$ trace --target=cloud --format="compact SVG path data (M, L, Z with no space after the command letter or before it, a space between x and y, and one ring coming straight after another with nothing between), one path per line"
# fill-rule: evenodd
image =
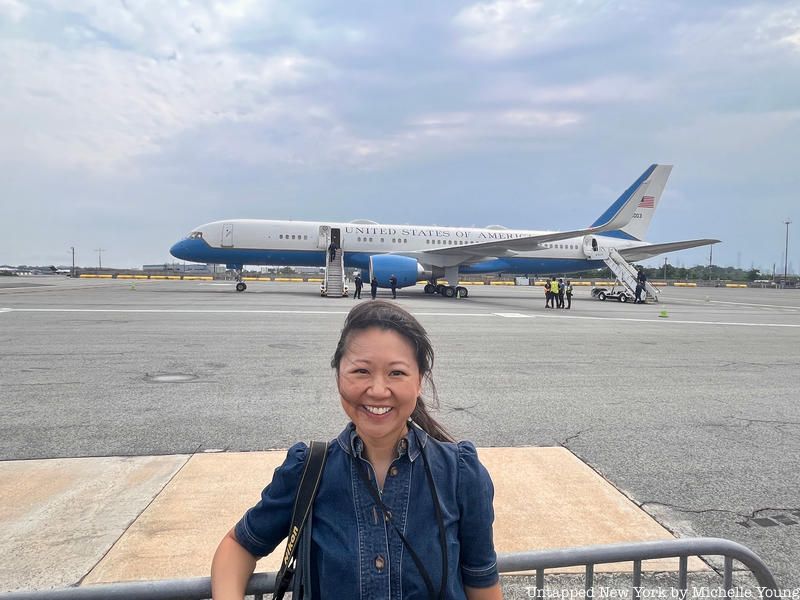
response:
M453 24L460 35L459 44L467 53L491 59L507 58L522 54L546 52L553 49L587 42L585 37L577 37L571 34L589 20L597 20L604 12L604 3L599 1L569 1L550 3L540 0L497 0L474 4L463 9L454 17Z
M14 23L21 21L28 13L29 11L28 7L19 0L0 0L0 16L5 18Z
M111 47L77 48L64 53L44 43L11 40L0 43L0 72L7 83L0 101L0 125L5 133L0 144L0 156L7 159L23 154L52 163L110 169L157 150L165 141L187 130L215 123L259 122L268 124L275 114L281 114L282 94L290 94L312 79L317 80L326 67L301 55L288 54L265 57L227 53L210 55L194 54L172 60L159 60Z

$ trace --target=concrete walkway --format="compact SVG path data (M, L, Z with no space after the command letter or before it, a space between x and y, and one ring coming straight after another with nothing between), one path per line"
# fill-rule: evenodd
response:
M139 457L110 457L0 462L0 548L0 591L49 588L92 583L207 576L216 544L248 508L259 500L261 491L285 456L283 451ZM498 553L619 542L670 539L674 536L565 448L479 448L480 458L492 475L496 490L495 542ZM282 548L259 562L258 571L276 571ZM677 570L677 559L645 562L646 570ZM629 570L630 564L601 566L597 571ZM693 558L689 569L704 570L705 564Z

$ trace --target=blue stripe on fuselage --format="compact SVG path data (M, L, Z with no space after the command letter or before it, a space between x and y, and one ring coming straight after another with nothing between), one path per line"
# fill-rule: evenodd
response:
M534 274L568 273L604 267L603 261L594 261L583 259L560 259L538 258L507 258L505 259L494 259L461 266L460 272L466 274L477 274L499 272L536 275Z
M194 262L234 265L262 265L325 266L326 250L266 250L210 247L204 240L194 239L185 239L175 244L170 250L171 254L177 258ZM498 272L528 274L545 274L574 272L604 267L604 262L578 259L518 258L491 259L467 265L461 265L460 272L466 274L477 274ZM345 251L345 266L365 270L369 270L369 253Z

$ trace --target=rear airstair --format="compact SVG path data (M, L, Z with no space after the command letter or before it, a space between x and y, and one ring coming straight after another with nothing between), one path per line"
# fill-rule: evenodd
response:
M600 250L602 258L618 280L627 288L632 295L635 295L637 284L637 270L621 256L615 248L604 248ZM645 300L649 299L658 302L658 298L659 290L648 281L644 283L645 291Z
M326 251L326 262L325 277L321 289L321 295L329 297L341 297L347 295L347 289L345 285L343 262L343 249L337 248L333 259L331 259L329 251Z

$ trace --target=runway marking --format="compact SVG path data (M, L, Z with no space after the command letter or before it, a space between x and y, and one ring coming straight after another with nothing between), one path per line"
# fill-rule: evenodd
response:
M787 328L800 328L800 324L762 323L731 322L719 321L701 321L683 320L671 318L662 319L656 318L647 319L637 318L609 317L604 317L561 315L535 315L540 318L562 319L600 320L605 321L639 322L646 323L670 323L700 325L718 325L733 326L756 327Z
M430 312L413 312L418 316L489 317L499 316L504 318L511 314L540 319L568 319L645 323L706 325L779 328L800 328L800 324L774 323L758 323L715 321L685 320L672 318L660 319L655 317L647 319L641 318L566 315L507 313L462 313ZM42 308L0 308L0 312L64 313L107 313L176 314L287 314L310 315L346 315L350 311L285 310L269 310L255 309L251 310L233 309L106 309Z
M747 306L778 309L800 310L800 306L778 305L765 304L742 302L723 301L715 300L702 300L686 298L679 299L679 302L683 302L701 304L721 304L739 306Z
M765 308L770 308L785 309L796 310L800 309L798 306L778 305L763 304L740 302L721 301L715 300L711 300L707 303L722 304L740 306L749 306Z
M492 313L496 316L508 318L533 318L533 315L518 313Z

